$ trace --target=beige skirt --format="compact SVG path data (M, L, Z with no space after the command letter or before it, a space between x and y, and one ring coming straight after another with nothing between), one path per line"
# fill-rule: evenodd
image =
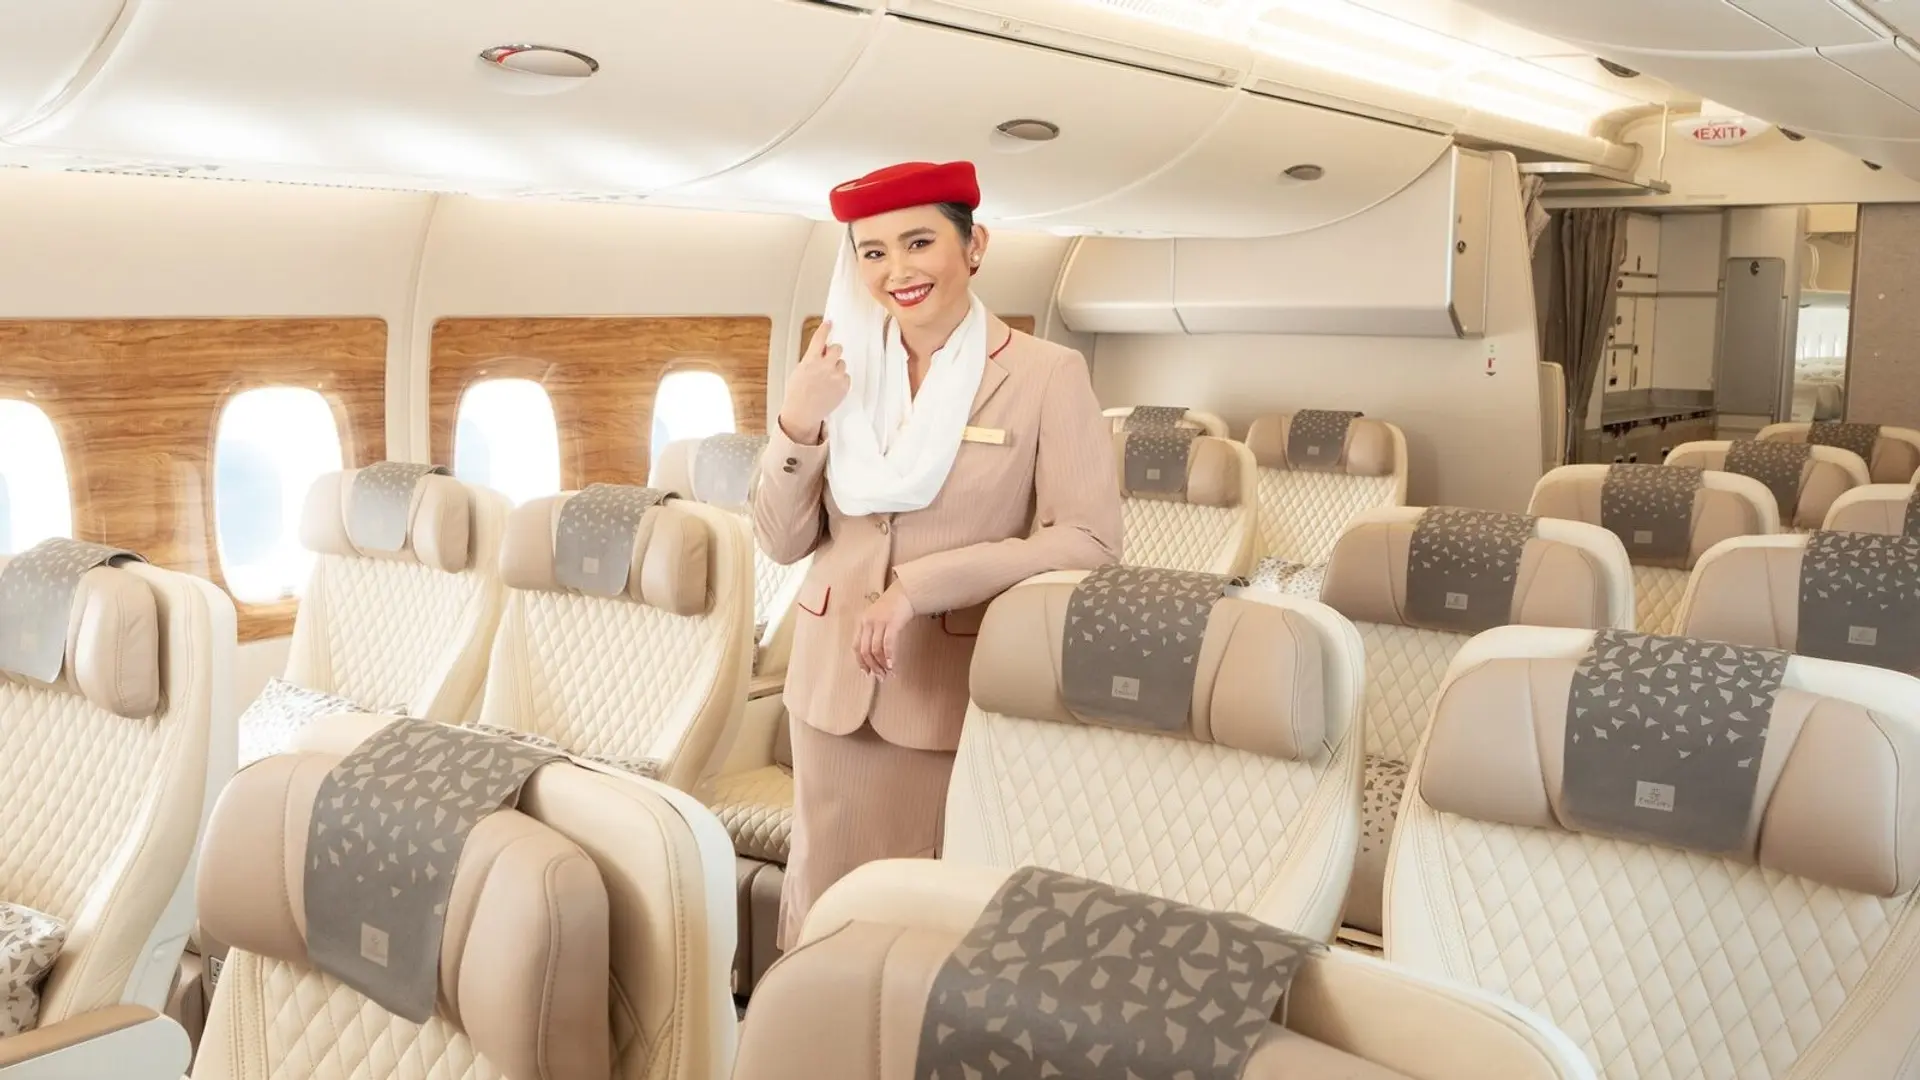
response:
M803 722L791 721L794 783L794 811L790 850L783 887L778 947L784 951L797 939L808 910L826 889L860 865L884 858L937 857L942 843L946 794L955 759L954 752L911 749L886 742L868 724L847 735L831 735Z

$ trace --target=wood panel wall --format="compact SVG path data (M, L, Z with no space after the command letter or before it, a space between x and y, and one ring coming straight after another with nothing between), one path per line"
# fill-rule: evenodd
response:
M1036 320L1032 315L1008 315L1000 317L1010 328L1031 335L1035 332ZM813 315L804 320L800 339L799 356L804 357L805 350L813 335L823 320L823 315Z
M200 576L226 587L217 555L214 495L214 439L226 401L244 391L272 385L315 389L331 403L342 441L343 462L359 466L384 459L387 326L378 318L317 319L148 319L0 321L0 397L27 399L47 413L60 438L69 478L75 538L119 546L138 552L157 565ZM242 641L290 634L296 605L291 599L271 605L237 604Z
M561 483L569 490L597 482L643 484L649 474L651 421L656 388L668 373L681 367L717 371L727 382L733 398L737 428L745 433L765 431L772 322L766 317L661 317L653 318L447 318L434 324L430 376L430 436L433 462L452 466L458 404L470 385L493 378L526 378L542 385L550 397L561 442Z
M1920 304L1915 303L1916 290L1920 290L1920 206L1909 204L1870 204L1859 207L1845 391L1846 421L1910 427L1920 426L1920 344Z

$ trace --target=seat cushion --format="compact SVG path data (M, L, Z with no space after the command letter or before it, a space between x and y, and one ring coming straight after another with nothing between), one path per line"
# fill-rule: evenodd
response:
M790 851L794 797L792 773L778 765L769 766L722 776L714 781L711 808L727 829L739 856L785 865Z
M0 1038L22 1034L37 1027L40 1000L39 985L56 963L67 936L67 927L61 920L26 907L0 902Z

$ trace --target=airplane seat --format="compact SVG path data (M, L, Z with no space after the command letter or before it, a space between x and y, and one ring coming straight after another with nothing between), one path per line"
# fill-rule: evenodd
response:
M744 713L752 650L752 544L733 513L643 487L600 484L523 503L509 514L499 563L508 596L490 660L479 720L488 728L531 734L578 754L699 794L716 772Z
M1872 484L1905 484L1920 468L1920 429L1869 424L1819 422L1787 422L1767 425L1756 436L1757 440L1839 447L1855 453L1867 463Z
M1781 650L1805 656L1884 668L1920 676L1920 538L1826 531L1804 534L1738 538L1714 547L1695 568L1676 624L1680 633L1702 639Z
M1482 634L1455 659L1414 767L1387 881L1387 960L1431 975L1465 981L1539 1011L1581 1046L1606 1080L1691 1077L1766 1080L1891 1080L1912 1075L1915 1003L1920 1000L1920 934L1914 890L1920 861L1920 680L1894 672L1697 640L1622 632L1508 627Z
M369 711L391 711L457 722L470 718L479 697L504 594L497 571L500 540L509 503L505 496L408 463L387 462L322 476L310 489L303 511L300 540L316 557L296 618L284 682L348 700ZM277 751L285 742L266 740L248 754L253 757Z
M1483 511L1408 507L1369 511L1356 519L1338 541L1328 566L1321 601L1354 622L1366 647L1365 774L1362 841L1344 916L1345 926L1363 943L1381 933L1381 889L1408 767L1449 662L1479 630L1508 623L1589 628L1634 626L1633 572L1619 539L1605 529L1581 522ZM1503 568L1502 585L1481 585L1470 579L1484 566Z
M941 860L995 867L1038 866L1204 907L1237 912L1324 941L1335 931L1358 839L1360 749L1353 726L1364 665L1358 635L1344 619L1318 602L1237 588L1225 577L1113 565L1100 571L1047 573L1028 579L994 600L984 616L971 668L969 708L948 793ZM1136 632L1090 630L1127 610L1159 625Z
M1594 1074L1578 1047L1540 1017L1491 994L1258 926L1245 919L1026 870L908 862L865 866L820 901L831 906L765 981L743 1025L735 1080L910 1080L922 1076L997 1075L991 1068L965 1069L995 1054L1012 1064L1004 1076L1096 1076L1087 1059L1135 1069L1110 1075L1169 1076L1235 1075L1255 1080L1591 1080ZM1099 946L1142 925L1167 926L1176 940L1194 943L1210 929L1230 946L1174 952L1129 943L1115 959ZM1245 1055L1243 1068L1215 1065L1215 1040L1207 1036L1201 1069L1181 1071L1192 1059L1170 1040L1154 1044L1151 1033L1196 1030L1238 1041L1226 1051ZM1083 1022L1096 1008L1115 1017L1127 1033L1149 1033L1147 1061L1120 1063L1133 1039L1117 1040L1102 1052L1103 1024ZM1199 965L1184 971L1190 996L1135 990L1171 961ZM1027 943L1018 932L1021 917L1043 933L1086 925L1091 934ZM1212 978L1225 958L1250 960L1234 983ZM963 996L984 988L989 1007L977 1008ZM1005 957L980 948L988 940L1013 946ZM1123 919L1102 920L1108 902L1126 912ZM1049 1008L1060 990L1072 995L1070 1007ZM1111 977L1096 986L1086 969ZM1042 949L1048 968L1032 961Z
M199 875L201 921L232 946L192 1076L194 1080L413 1080L562 1077L572 1080L704 1080L729 1075L737 1024L725 977L735 942L724 830L694 798L661 784L476 731L408 718L336 715L305 728L292 749L242 771L219 799ZM355 821L388 811L395 822L389 854L378 829L370 846L332 843L327 836L352 837Z
M774 945L785 865L790 852L793 789L790 733L780 696L791 653L794 620L790 617L812 557L787 566L769 558L754 545L755 652L747 708L734 747L713 783L708 802L733 839L738 857L736 871L739 889L740 946L735 977L735 991L745 996L778 955ZM752 544L749 504L765 436L719 435L670 443L656 459L650 486L719 507L738 516Z
M1539 368L1543 471L1549 471L1567 463L1567 414L1566 383L1563 365L1552 361L1540 361Z
M1778 505L1766 486L1753 478L1719 471L1702 471L1695 480L1677 468L1658 465L1588 464L1563 466L1547 474L1536 485L1528 512L1541 517L1579 521L1608 528L1621 540L1633 565L1637 628L1650 633L1671 633L1693 567L1717 542L1737 536L1779 533Z
M1681 444L1672 450L1663 464L1732 473L1751 477L1766 485L1775 497L1783 530L1808 532L1819 529L1834 502L1848 490L1871 483L1867 463L1855 452L1834 446L1787 443L1775 440L1707 440Z
M215 795L234 772L236 613L225 593L203 580L155 567L117 549L56 538L0 562L0 1073L21 1066L21 1074L179 1079L187 1064L190 1040L177 1024L161 1014L194 919L192 868Z
M1822 524L1822 531L1835 531L1878 534L1887 536L1920 535L1920 511L1911 511L1909 507L1920 506L1920 499L1914 498L1920 488L1908 481L1895 484L1873 484L1852 488L1835 500Z
M1255 462L1246 445L1223 438L1199 434L1192 428L1135 428L1113 435L1122 499L1123 547L1121 562L1127 565L1239 576L1252 571L1258 527Z
M1248 430L1246 442L1257 464L1259 537L1254 584L1317 599L1326 563L1345 525L1356 515L1370 509L1406 504L1409 460L1404 433L1395 424L1350 413L1307 410L1261 417Z
M1165 406L1119 406L1103 409L1103 415L1109 418L1112 432L1116 433L1142 426L1173 426L1193 429L1212 437L1229 438L1229 426L1223 418L1210 412Z

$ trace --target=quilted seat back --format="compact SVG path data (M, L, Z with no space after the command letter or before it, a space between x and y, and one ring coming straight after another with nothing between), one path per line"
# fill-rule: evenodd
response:
M487 676L480 717L486 724L543 735L571 751L626 762L681 790L693 790L716 772L744 712L752 645L753 595L752 540L735 514L690 500L670 499L645 512L631 557L633 586L616 596L593 595L558 582L556 535L565 506L580 493L565 493L524 503L510 514L501 562L508 593Z
M41 991L40 1026L122 1002L162 1007L192 922L190 866L215 795L234 771L236 712L230 687L236 645L235 608L223 592L202 580L139 563L88 570L76 593L61 675L50 684L0 671L0 899L51 915L67 926L67 940ZM0 555L0 574L11 560Z
M424 476L415 487L405 547L390 553L356 546L347 528L356 483L364 469L321 476L310 491L302 518L302 543L317 556L296 619L285 678L290 683L347 698L372 711L401 711L414 716L457 721L468 719L477 703L504 594L498 573L498 559L508 500L497 493L441 475Z
M1245 440L1257 463L1257 497L1260 532L1257 554L1303 565L1325 564L1347 523L1366 510L1405 505L1407 497L1408 459L1405 435L1396 425L1376 419L1354 418L1348 426L1345 443L1336 461L1294 461L1288 452L1293 414L1272 414L1253 421Z
M1891 1080L1912 1075L1915 1011L1920 1001L1920 928L1913 887L1920 870L1920 770L1920 681L1900 673L1802 657L1787 658L1763 746L1752 752L1750 791L1715 786L1710 796L1675 773L1669 800L1645 783L1622 785L1607 822L1642 813L1640 828L1662 830L1677 808L1716 807L1734 829L1731 846L1698 846L1610 827L1573 810L1573 734L1589 735L1568 705L1575 678L1595 640L1591 632L1508 626L1482 634L1453 663L1410 780L1388 881L1386 950L1389 961L1501 994L1542 1013L1578 1044L1606 1080ZM1707 713L1654 710L1650 724L1602 725L1627 738L1655 726L1675 739L1701 739L1683 723ZM1608 653L1629 671L1642 664Z
M1258 526L1253 459L1244 444L1212 436L1199 436L1192 439L1185 488L1177 494L1129 489L1125 481L1128 432L1114 434L1115 461L1122 486L1123 551L1121 561L1126 565L1243 576L1251 570Z
M1062 639L1069 600L1083 572L1061 572L1032 578L993 601L982 624L971 675L971 703L948 794L943 859L1002 867L1037 865L1207 907L1238 911L1321 938L1334 930L1356 842L1360 759L1353 726L1363 664L1358 638L1348 622L1317 602L1244 590L1219 601L1206 625L1189 728L1167 734L1085 720L1066 705L1061 689Z
M1764 484L1750 477L1710 469L1701 475L1701 486L1693 495L1688 549L1684 558L1653 561L1636 557L1633 537L1621 537L1632 561L1636 602L1635 627L1653 633L1676 632L1676 619L1692 568L1715 544L1736 536L1776 534L1780 529L1778 504ZM1616 466L1601 464L1579 464L1554 469L1537 483L1527 512L1540 516L1604 525L1603 497L1608 475Z

